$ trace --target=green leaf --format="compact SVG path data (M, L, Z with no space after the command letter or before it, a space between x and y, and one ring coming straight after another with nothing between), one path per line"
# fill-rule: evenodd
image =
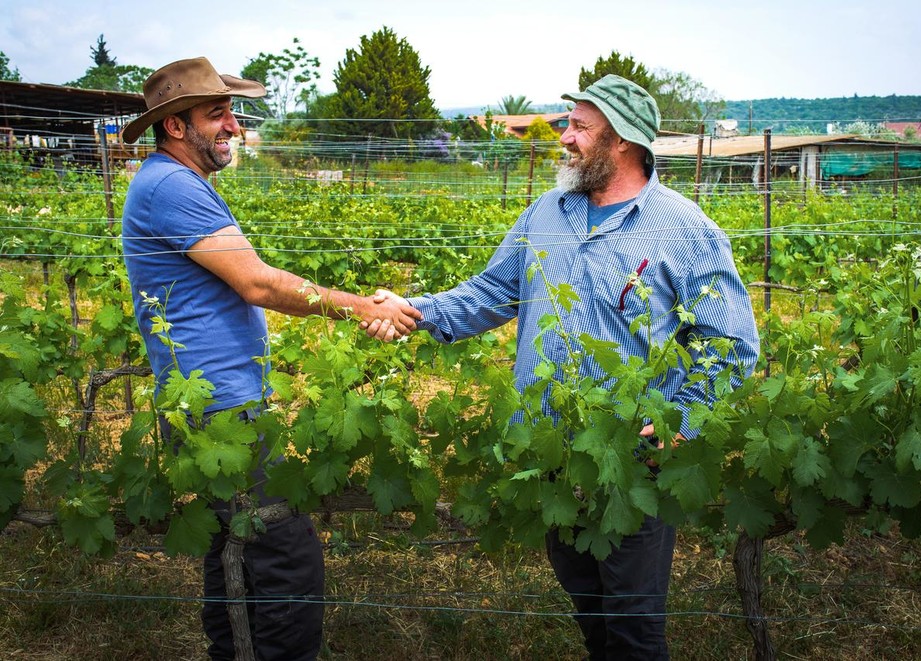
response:
M531 431L530 450L535 453L538 467L548 471L557 469L562 464L564 449L564 440L562 432L554 426L552 421L548 416L540 420Z
M642 511L634 507L630 499L618 488L610 490L599 524L599 531L606 534L613 532L622 535L634 534L641 526L646 517Z
M892 513L893 518L900 522L900 530L903 536L909 539L916 539L921 538L921 506L917 506L911 509L893 508Z
M823 446L813 438L807 437L800 443L792 462L792 476L797 484L803 486L810 486L825 477L830 469L830 461L823 451Z
M907 509L913 508L921 502L921 472L912 470L900 473L895 471L895 467L891 461L885 461L880 463L866 466L863 471L871 479L870 490L873 501L878 505L886 504Z
M138 526L144 520L154 522L162 521L168 514L172 505L172 492L166 484L150 480L148 488L137 494L125 498L125 509L126 515L131 522Z
M375 459L374 469L368 481L367 487L377 510L382 514L388 515L412 502L412 498L409 484L400 466L390 459Z
M696 512L715 499L720 486L722 453L702 443L692 441L683 444L670 461L663 464L657 479L659 487L675 496L686 513Z
M436 504L440 495L441 486L439 480L431 471L423 470L415 470L410 481L411 491L413 496L423 512L431 513L435 511Z
M311 487L320 495L326 495L334 493L348 482L349 468L348 458L345 454L331 453L319 453L311 456L307 466L306 474L308 475Z
M767 434L759 428L751 428L745 431L745 437L751 440L744 446L744 464L748 468L757 470L759 474L767 479L776 486L780 486L783 481L783 473L790 465L797 448L803 439L802 435L795 432L779 421L771 420Z
M284 401L291 401L293 394L292 388L293 378L290 374L276 370L271 370L267 376L268 384L278 398Z
M821 514L812 526L806 532L806 538L810 545L818 549L827 548L831 543L844 544L844 530L847 516L845 512L839 508L827 505L822 510Z
M61 530L67 543L78 546L83 552L89 555L94 555L98 553L108 556L114 553L114 544L115 534L114 521L108 513L101 516L87 516L76 514L66 516L60 517Z
M490 520L490 510L487 492L477 484L467 483L461 485L454 503L451 508L451 514L459 518L471 527L478 527Z
M267 495L285 498L291 506L298 507L304 502L308 488L307 465L300 459L296 457L287 457L284 461L270 465L266 469L267 482L264 489ZM326 455L317 455L321 457Z
M99 326L102 330L109 331L114 331L122 324L125 318L124 312L120 304L104 304L99 310L93 319L93 323Z
M727 523L731 528L741 527L752 537L764 537L773 523L778 506L773 494L769 483L758 478L754 478L744 484L744 489L727 486L724 492L727 502L725 508L725 515Z
M557 526L562 527L569 527L575 524L581 503L575 496L571 487L564 483L559 482L542 482L540 491L542 511L542 520L547 527Z
M200 490L206 481L204 476L193 457L189 452L188 448L184 447L179 451L178 455L167 463L166 474L172 487L180 494L193 493Z
M21 502L24 492L24 477L22 471L14 466L0 466L0 512L5 512L10 510L16 505Z
M600 340L586 334L579 335L579 341L587 353L591 355L595 362L609 375L614 376L623 369L624 361L620 351L620 346L617 342Z
M827 451L834 467L843 478L849 478L853 476L859 461L863 454L869 450L874 440L880 437L883 431L871 416L842 416L829 426L828 433L829 440Z
M820 493L815 490L794 485L791 489L791 508L796 518L798 528L808 529L815 525L820 518L826 502Z
M214 478L220 473L229 477L235 474L247 472L253 458L254 446L258 439L256 431L253 426L242 420L231 410L225 410L214 415L203 431L192 431L188 443L196 463L207 477Z
M599 530L591 528L585 528L578 533L574 545L577 551L581 553L589 551L596 560L603 560L609 556L615 544L620 545L621 537L615 533L604 534Z
M576 292L570 284L566 282L562 282L552 288L555 297L559 305L567 312L571 312L573 305L582 301Z
M175 369L170 371L161 393L172 406L187 408L188 412L196 419L201 419L205 408L212 402L211 393L214 387L210 382L202 378L203 370L193 370L188 378L184 377L179 370Z
M187 554L195 556L203 556L211 546L211 536L220 531L220 524L214 511L209 508L204 500L197 499L183 506L182 511L171 518L169 527L164 539L164 543L167 553L172 556L180 554Z
M915 426L911 426L903 432L896 445L895 452L896 467L900 472L904 472L911 466L916 470L921 471L921 433Z
M0 381L0 419L12 419L16 416L23 415L41 419L47 415L44 404L39 398L29 383L17 378L8 378Z

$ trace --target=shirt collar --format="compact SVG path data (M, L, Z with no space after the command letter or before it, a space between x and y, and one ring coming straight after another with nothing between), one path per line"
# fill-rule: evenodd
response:
M561 211L565 214L570 214L581 208L587 211L588 199L586 193L565 192L561 192L558 202ZM653 189L658 186L659 181L657 173L654 168L650 175L649 180L637 196L635 200L635 206L642 207Z

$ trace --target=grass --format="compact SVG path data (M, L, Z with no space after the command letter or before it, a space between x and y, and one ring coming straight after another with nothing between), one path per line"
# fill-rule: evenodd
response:
M404 519L365 514L339 514L319 525L329 539L326 554L327 594L323 660L382 659L581 659L582 651L578 628L567 615L571 607L541 552L509 548L497 555L484 555L457 533L441 532L438 539L414 540L406 535ZM200 584L198 560L166 557L159 549L159 539L137 532L122 540L117 555L109 560L89 559L62 544L54 531L14 523L0 535L0 604L0 658L53 660L146 659L204 660L206 643L198 621ZM921 610L919 602L921 542L904 540L895 530L882 535L851 529L844 545L813 551L795 534L766 543L764 607L780 659L921 659ZM753 656L734 586L730 538L680 530L669 605L668 637L674 659L747 659Z

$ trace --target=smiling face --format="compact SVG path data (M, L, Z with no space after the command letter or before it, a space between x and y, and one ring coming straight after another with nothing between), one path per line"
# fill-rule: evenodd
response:
M616 175L617 169L612 151L617 135L604 115L591 103L579 102L570 114L569 125L560 138L562 144L570 156L570 160L557 171L557 183L563 190L588 194L605 190Z
M186 163L205 177L226 167L232 160L230 138L240 133L240 127L231 111L231 100L229 96L216 100L211 100L193 107L190 112L190 120L185 124L184 149L186 156L191 163Z

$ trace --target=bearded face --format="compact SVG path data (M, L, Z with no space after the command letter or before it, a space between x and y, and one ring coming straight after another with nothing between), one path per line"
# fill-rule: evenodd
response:
M616 174L616 165L610 153L617 134L608 126L593 144L581 151L575 144L566 147L570 155L570 160L558 169L557 176L557 185L565 191L589 194L598 191L604 190Z
M232 154L229 147L229 141L233 134L223 130L218 131L213 140L210 139L196 128L193 123L187 121L186 130L186 136L191 146L211 172L217 172L229 165L232 159Z

